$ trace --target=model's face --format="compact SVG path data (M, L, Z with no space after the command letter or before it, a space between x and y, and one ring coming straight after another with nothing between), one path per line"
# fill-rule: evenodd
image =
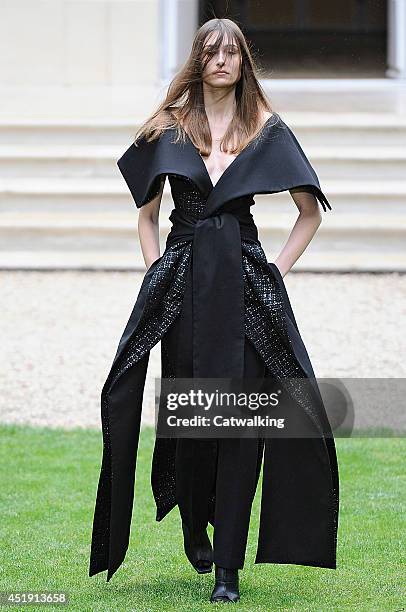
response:
M236 41L225 37L217 51L213 50L212 46L218 35L215 31L206 40L204 44L205 55L203 61L209 60L203 71L202 76L203 82L213 87L221 87L235 85L241 77L241 66L242 58Z

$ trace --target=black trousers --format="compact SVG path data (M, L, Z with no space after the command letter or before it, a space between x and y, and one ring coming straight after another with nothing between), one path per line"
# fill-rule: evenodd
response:
M264 444L262 438L229 438L203 439L179 438L177 442L175 466L177 501L181 517L192 531L198 531L206 528L213 514L210 507L211 499L215 499L214 513L213 558L215 564L227 568L243 568L249 527L252 503L255 493L261 468ZM192 359L192 335L191 318L192 314L191 287L188 283L181 313L162 340L163 348L172 364L177 377L189 378L193 376ZM265 374L265 365L253 345L246 338L244 354L245 358L244 376L251 378L263 378Z

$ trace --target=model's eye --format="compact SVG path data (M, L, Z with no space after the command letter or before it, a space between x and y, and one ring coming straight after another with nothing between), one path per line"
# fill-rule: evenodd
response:
M216 52L210 51L205 51L202 56L201 61L204 62L208 62L214 57L215 53Z

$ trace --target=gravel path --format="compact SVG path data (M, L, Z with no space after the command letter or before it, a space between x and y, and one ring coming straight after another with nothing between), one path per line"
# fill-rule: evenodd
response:
M100 391L109 371L119 340L139 290L142 274L131 272L90 272L70 271L47 272L1 271L1 327L0 384L1 396L0 421L64 427L100 427ZM404 357L406 274L316 274L292 272L284 279L303 339L318 377L406 377L406 361ZM154 378L160 375L160 344L151 351L142 421L150 423L153 415Z

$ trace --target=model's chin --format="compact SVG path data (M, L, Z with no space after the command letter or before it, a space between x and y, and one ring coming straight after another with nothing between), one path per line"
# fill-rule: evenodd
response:
M213 87L221 87L234 85L235 82L230 79L229 75L223 75L225 76L215 77L211 78L210 80L206 81L207 84Z

